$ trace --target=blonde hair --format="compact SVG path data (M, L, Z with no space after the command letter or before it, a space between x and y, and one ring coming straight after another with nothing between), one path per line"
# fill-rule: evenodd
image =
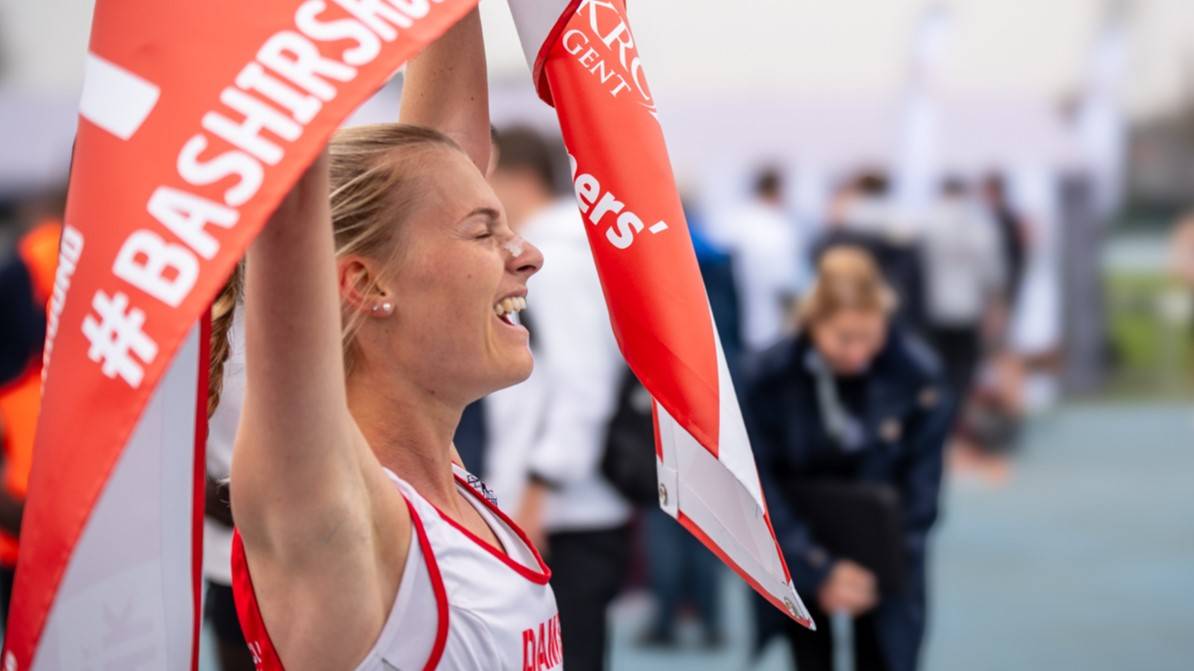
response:
M333 135L328 145L331 216L336 256L359 255L383 261L383 268L392 269L400 251L395 235L426 191L426 176L418 167L430 152L446 150L463 151L451 138L433 129L399 123L382 123L343 128ZM222 387L223 367L228 355L228 334L234 309L241 295L242 269L239 264L213 304L210 342L208 416L217 407ZM363 319L362 310L345 306L342 312L343 349L346 373L351 372L356 356L355 338ZM376 286L385 276L371 276L369 290Z
M210 419L219 403L223 385L224 365L230 353L230 329L234 319L235 309L241 298L243 285L243 263L238 263L225 284L213 302L210 312L211 323L209 341L209 370L207 409L207 417Z
M839 246L826 251L820 260L816 279L811 289L801 302L798 311L798 318L802 326L808 327L829 319L844 310L857 310L880 313L888 317L895 309L897 301L894 293L884 279L871 255L861 248L852 246Z

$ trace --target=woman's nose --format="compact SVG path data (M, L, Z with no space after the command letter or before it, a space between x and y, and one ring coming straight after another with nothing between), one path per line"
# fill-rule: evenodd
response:
M540 250L534 245L520 237L516 236L505 245L510 254L508 268L515 274L522 275L525 279L530 277L540 270L544 262L544 258Z

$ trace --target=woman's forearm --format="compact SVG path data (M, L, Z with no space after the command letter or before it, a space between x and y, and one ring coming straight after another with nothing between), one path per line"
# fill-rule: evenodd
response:
M491 152L487 70L481 23L478 9L474 9L409 63L406 69L399 117L402 122L432 128L446 134L460 144L483 173L487 170Z

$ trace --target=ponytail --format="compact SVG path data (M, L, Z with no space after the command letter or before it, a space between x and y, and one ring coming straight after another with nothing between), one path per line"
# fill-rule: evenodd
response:
M212 304L211 315L208 397L207 404L207 417L211 417L219 403L223 385L224 365L230 355L230 332L237 305L241 302L243 283L243 262L237 264L232 273Z

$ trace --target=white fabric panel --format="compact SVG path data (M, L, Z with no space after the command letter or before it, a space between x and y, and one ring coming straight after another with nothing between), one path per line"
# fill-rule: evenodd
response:
M753 494L730 470L703 447L656 402L657 420L664 459L658 470L661 485L667 488L668 500L661 508L674 516L681 512L695 523L718 547L726 557L779 602L789 604L798 617L808 619L808 614L792 583L785 578L778 550L764 517L764 508L757 504Z
M199 370L199 328L191 330L150 401L100 495L74 551L49 616L33 668L40 671L91 669L120 669L129 671L191 668L194 616L192 573L196 392Z
M718 362L719 388L719 416L718 457L721 462L737 479L754 500L757 507L762 511L766 507L756 465L754 459L744 421L716 327L714 322L714 337Z
M135 74L92 53L88 53L85 62L85 76L79 111L81 116L123 140L128 140L134 135L155 106L160 94L159 87Z
M569 0L510 0L509 4L519 35L521 45L529 67L533 68L540 49L562 14L569 4Z

